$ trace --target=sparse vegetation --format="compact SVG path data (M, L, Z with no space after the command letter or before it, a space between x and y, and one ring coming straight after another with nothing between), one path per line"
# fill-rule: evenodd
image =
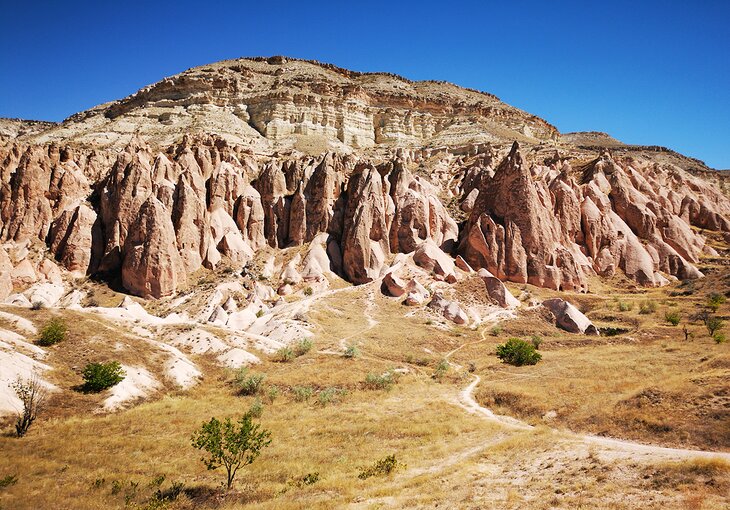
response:
M490 333L491 335L496 337L500 335L502 332L502 327L498 325L491 327Z
M307 296L312 296L313 294L313 290L311 286L304 288L304 295Z
M296 344L294 348L294 353L296 357L300 357L308 353L313 348L313 342L309 339L305 338L299 340Z
M40 379L35 374L31 378L27 379L18 378L12 385L12 388L22 404L22 409L18 414L15 426L17 437L23 437L27 432L40 413L45 409L47 398L47 391Z
M64 340L67 333L67 328L65 323L62 319L54 318L46 324L41 331L39 339L37 340L37 344L45 347L54 345Z
M240 395L255 395L260 393L263 389L263 385L265 378L265 374L255 373L250 373L249 369L245 367L241 367L236 373L234 383Z
M437 364L434 370L433 378L438 380L442 379L449 369L449 362L445 359L441 359Z
M227 489L230 489L237 473L241 468L251 464L260 455L261 451L271 443L270 431L261 428L259 424L254 423L252 417L246 413L237 423L232 422L230 418L221 421L214 417L209 422L203 423L199 430L194 433L192 439L192 447L204 451L206 455L201 460L210 471L222 466L225 468L227 477Z
M349 345L345 350L343 354L343 357L350 359L358 358L360 356L360 352L356 345Z
M639 310L639 314L645 315L652 314L656 312L657 306L656 302L647 300L640 303Z
M665 314L665 320L673 326L678 326L681 320L681 314L679 311L675 310L670 310L672 311L667 311Z
M314 394L314 389L310 386L296 386L292 389L292 393L295 401L300 402L305 402L309 400Z
M254 418L260 418L263 414L264 406L260 399L256 398L250 407L246 414Z
M279 362L287 362L291 361L296 357L292 348L287 346L288 347L283 347L276 351L274 355L273 360Z
M530 340L532 344L536 350L539 350L540 346L543 342L543 340L540 336L536 335L532 335Z
M320 391L317 397L317 403L323 407L329 404L333 403L337 403L347 394L346 390L334 387L330 387Z
M31 305L31 310L36 311L42 310L45 306L43 301L34 301Z
M712 293L708 296L706 304L707 308L708 308L714 312L718 310L720 306L726 302L726 298L722 294L716 293Z
M618 300L617 304L618 306L618 310L622 312L624 312L631 311L633 308L633 304L630 302Z
M376 476L386 476L400 469L405 469L407 466L397 460L394 454L385 457L377 461L372 465L368 467L362 468L357 478L364 480Z
M88 363L83 370L82 374L84 381L81 391L93 393L100 392L117 384L123 380L126 374L118 361L111 361L104 363Z
M396 377L393 371L388 371L382 374L368 373L363 384L366 389L377 390L390 390L397 381Z
M0 490L2 490L13 485L17 483L18 479L17 475L8 475L0 479Z
M534 365L542 359L541 354L537 352L533 344L517 338L510 338L506 343L497 346L496 352L497 356L504 362L515 366Z

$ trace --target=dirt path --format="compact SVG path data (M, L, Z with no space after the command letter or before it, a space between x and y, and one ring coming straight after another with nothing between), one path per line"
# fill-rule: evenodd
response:
M628 456L633 457L640 456L665 459L670 458L678 459L699 458L716 458L730 461L730 453L664 447L646 444L600 436L579 434L571 432L572 439L611 450L613 456L622 457ZM489 409L479 404L474 397L475 391L481 380L480 376L475 375L470 384L459 393L454 403L468 412L498 423L509 428L523 430L533 429L534 427L516 418L496 414ZM465 344L447 353L445 357L447 359L456 352L465 347L485 341L486 328L481 333L481 340Z

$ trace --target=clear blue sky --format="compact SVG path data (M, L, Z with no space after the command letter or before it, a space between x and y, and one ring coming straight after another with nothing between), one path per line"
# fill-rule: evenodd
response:
M493 93L505 101L546 119L564 132L583 130L605 131L628 143L664 145L702 159L715 168L730 168L730 0L573 2L561 1L440 2L429 0L414 2L226 1L126 2L45 2L0 0L0 116L58 121L78 111L131 94L140 87L194 66L228 58L279 54L319 60L360 71L388 71L414 79L440 79Z

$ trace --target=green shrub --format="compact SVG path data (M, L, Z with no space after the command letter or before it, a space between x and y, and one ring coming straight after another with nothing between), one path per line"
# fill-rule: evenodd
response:
M358 348L354 345L349 345L345 350L343 354L343 357L351 359L356 358L360 356L360 352Z
M720 332L716 332L713 336L714 341L718 344L721 344L726 342L726 337L724 333Z
M260 399L256 398L249 409L246 414L254 418L259 418L263 415L264 406Z
M711 337L714 337L716 333L724 327L724 321L718 317L713 315L709 315L704 318L704 322L709 333Z
M17 475L8 475L0 479L0 490L4 489L17 483L18 479Z
M309 400L313 396L314 392L313 388L310 386L297 386L292 389L294 398L298 402L304 402Z
M665 320L673 326L677 326L680 323L681 319L681 313L678 311L675 310L671 311L667 311L665 314Z
M655 302L653 301L648 301L648 300L641 303L640 302L639 313L642 314L651 314L656 312L657 306Z
M543 340L540 336L536 335L532 335L531 338L531 342L535 349L538 350L543 341Z
M629 302L619 301L618 302L618 307L619 311L624 312L632 310L633 306L633 304Z
M283 362L287 362L291 361L296 357L291 347L281 347L274 355L274 361Z
M377 390L390 390L397 381L396 377L393 371L389 371L379 375L372 373L367 374L364 382L364 386L366 389Z
M362 468L358 476L359 479L367 479L376 476L385 476L394 472L399 469L405 469L406 465L398 461L394 455L391 455L377 461L371 466L364 468Z
M502 332L502 327L498 325L491 328L490 332L492 336L499 336Z
M726 298L722 294L716 293L712 293L708 296L707 303L707 307L711 309L714 312L718 310L720 306L726 302Z
M41 331L40 336L36 343L41 346L51 346L64 340L67 333L67 328L64 321L58 318L54 318L46 324L46 325Z
M259 309L256 313L256 317L259 318L261 318L265 313L264 309Z
M318 404L324 407L325 406L331 403L338 403L347 393L347 391L339 388L333 387L329 387L319 392L318 397Z
M296 479L292 484L299 488L315 484L320 480L320 476L319 472L312 472L305 475L301 477Z
M82 373L84 381L82 388L84 392L100 392L117 384L123 380L126 375L119 362L115 361L111 361L106 363L91 363L87 364Z
M525 341L517 338L511 338L504 344L497 346L496 353L501 360L514 366L533 365L540 361L542 357L531 343Z
M295 356L298 357L302 356L307 353L312 349L313 343L310 339L300 339L295 346L294 351Z
M269 402L273 404L276 399L279 395L280 391L278 387L276 386L271 386L267 388L266 393Z
M440 380L447 372L449 369L449 364L446 359L442 359L436 366L434 370L433 378Z
M313 293L313 291L312 287L308 287L304 289L304 295L307 296L311 296Z
M252 395L259 394L263 389L263 383L265 378L265 374L252 373L250 374L247 368L243 367L237 371L235 379L235 385L241 395Z

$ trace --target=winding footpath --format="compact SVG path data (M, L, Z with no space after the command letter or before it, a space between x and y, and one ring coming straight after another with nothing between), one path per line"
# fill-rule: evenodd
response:
M631 457L640 455L657 458L689 459L693 458L718 459L730 461L730 453L665 447L646 444L600 436L569 432L570 436L575 440L605 448L620 454ZM506 427L516 430L532 430L533 426L515 418L496 414L491 410L479 404L474 396L477 387L481 381L481 377L475 374L471 383L460 392L456 403L469 413L478 415L485 419L496 422ZM481 334L482 340L465 344L447 353L446 359L465 346L477 344L485 341L485 329Z

